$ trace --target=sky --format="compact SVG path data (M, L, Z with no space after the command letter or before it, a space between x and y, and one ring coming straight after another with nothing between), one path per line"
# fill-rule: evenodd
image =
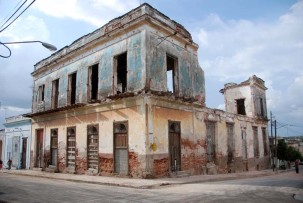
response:
M263 79L267 88L267 107L277 121L277 131L280 136L292 136L303 135L303 82L303 0L177 0L127 0L36 0L14 23L0 33L0 42L39 40L53 44L59 49L70 44L77 39L101 27L112 19L122 15L143 3L147 3L177 22L183 25L192 35L193 39L199 46L198 55L199 63L205 73L206 107L224 109L224 96L218 91L223 88L225 83L234 82L239 83L254 75ZM0 58L0 128L3 128L4 118L31 112L32 86L32 79L31 74L36 63L53 54L38 43L28 44L9 45L13 55L9 58ZM16 9L22 0L0 0L0 27L5 21ZM7 55L9 51L4 47L0 45L0 55ZM24 4L29 5L32 0Z

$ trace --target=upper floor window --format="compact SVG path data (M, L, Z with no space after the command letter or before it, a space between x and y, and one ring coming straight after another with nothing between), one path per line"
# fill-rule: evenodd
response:
M236 100L237 106L237 114L246 115L245 106L245 99L238 99Z
M114 94L118 94L123 93L127 91L127 52L123 53L114 57Z
M68 77L68 88L67 101L68 105L70 105L75 104L76 100L76 82L77 74L76 72L71 74Z
M99 74L99 64L95 64L95 65L90 66L88 70L88 101L98 100L98 92Z
M178 77L177 73L178 73L177 69L178 65L178 60L176 58L169 55L167 55L166 58L167 71L166 73L167 87L167 91L174 93L176 93L178 90Z
M52 109L54 109L58 107L59 91L59 79L57 79L53 81L52 84L52 95L51 102L52 100L51 105Z
M44 95L45 85L40 85L38 88L38 92L37 101L40 102L44 101Z

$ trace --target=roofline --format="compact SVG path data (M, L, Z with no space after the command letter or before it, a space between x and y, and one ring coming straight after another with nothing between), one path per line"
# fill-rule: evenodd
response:
M56 57L60 55L65 56L70 53L71 53L101 37L107 35L112 32L135 20L140 18L145 15L149 16L155 19L160 22L166 24L171 28L177 32L182 36L192 42L193 45L199 47L194 43L193 43L191 35L182 25L171 19L159 11L148 4L145 3L135 8L123 15L113 19L103 26L97 29L92 32L81 37L76 40L69 45L62 48L48 57L39 61L34 66L35 70L30 74L35 75L36 71L41 68L48 65L53 61L57 59ZM81 45L81 40L85 38L92 38L85 42ZM161 18L154 18L155 17L154 13L157 13ZM123 24L122 20L127 18L126 17L130 18ZM171 23L170 25L163 21L167 21ZM141 11L141 13L136 16L137 12ZM80 46L76 48L76 45ZM69 51L68 48L72 48ZM119 21L121 22L116 22Z

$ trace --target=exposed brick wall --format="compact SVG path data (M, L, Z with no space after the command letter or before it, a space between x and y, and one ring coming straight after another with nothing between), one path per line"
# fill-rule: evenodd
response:
M59 141L58 148L58 168L59 172L64 172L66 168L66 150L65 143L61 141L60 143Z
M113 154L104 154L100 153L99 156L99 167L100 175L104 175L106 176L113 175L114 171L114 163Z
M45 150L44 153L44 168L47 168L50 164L51 163L50 156L50 151L49 150Z
M82 152L82 153L79 152L77 148L76 149L76 173L79 174L85 174L87 170L87 160L86 153Z
M157 177L163 177L168 176L169 172L169 163L168 156L167 158L157 159L154 160L153 164L153 168L154 176Z
M129 157L129 175L132 177L142 177L142 172L143 172L140 166L141 166L140 162L138 160L138 154L134 152L130 152L128 153Z

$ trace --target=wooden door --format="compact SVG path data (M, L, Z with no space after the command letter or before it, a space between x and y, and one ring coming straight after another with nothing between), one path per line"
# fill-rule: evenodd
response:
M170 166L170 171L174 172L176 171L180 171L181 169L181 141L180 136L181 138L180 131L180 123L178 122L169 122L169 148Z
M57 166L57 162L58 150L58 129L52 129L51 132L51 141L50 145L51 151L51 165L53 166Z
M41 129L36 131L36 160L35 167L41 168L42 167L43 159L43 129Z
M122 122L124 123L114 123L114 172L119 174L122 175L127 175L128 173L128 127L127 122Z
M21 168L24 169L26 168L26 164L27 158L26 160L27 154L27 138L22 138L22 153L21 164Z

